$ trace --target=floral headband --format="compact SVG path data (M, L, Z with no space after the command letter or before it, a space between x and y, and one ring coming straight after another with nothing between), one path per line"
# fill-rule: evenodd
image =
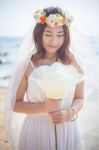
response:
M46 16L46 11L42 10L39 10L34 13L34 17L37 23L45 24L43 23L45 23L49 26L54 27L55 25L60 26L65 25L69 27L70 26L72 21L73 21L73 17L66 11L65 13L64 11L64 15L62 15L59 13L51 14L48 16Z

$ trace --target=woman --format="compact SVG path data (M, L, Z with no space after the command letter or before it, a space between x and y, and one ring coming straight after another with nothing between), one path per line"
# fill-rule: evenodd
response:
M12 100L12 110L15 115L20 114L18 115L26 114L25 118L20 126L18 137L16 138L14 133L12 137L12 141L18 140L18 143L16 144L12 142L13 149L24 150L80 150L81 146L80 138L76 120L78 113L83 106L84 98L84 82L82 79L78 84L78 82L74 85L72 87L70 91L66 92L65 96L61 98L55 98L47 97L44 92L37 84L33 78L37 76L37 72L41 77L40 71L44 68L48 67L52 67L56 64L62 64L66 66L66 71L74 69L76 70L76 73L84 75L81 68L70 51L70 34L69 27L72 20L71 16L67 12L67 14L57 7L48 7L35 13L34 17L37 22L33 32L33 39L35 44L36 52L31 54L27 62L26 63L23 75L20 76L20 80L18 81L14 95L15 96ZM17 130L17 125L14 124ZM67 69L69 65L71 68ZM73 76L77 76L74 73ZM17 83L17 78L15 78L16 81ZM19 69L20 73L22 71Z

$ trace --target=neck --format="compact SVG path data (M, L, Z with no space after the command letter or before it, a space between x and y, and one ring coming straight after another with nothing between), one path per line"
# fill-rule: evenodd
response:
M45 58L50 59L51 60L56 59L56 54L52 54L46 53Z

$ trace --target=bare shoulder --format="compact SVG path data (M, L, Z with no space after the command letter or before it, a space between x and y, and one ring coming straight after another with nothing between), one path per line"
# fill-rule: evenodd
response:
M25 74L26 78L28 79L29 76L33 70L33 68L30 63L29 63L26 69Z
M72 64L79 73L84 74L84 72L82 68L78 62L77 61L73 54L71 54L72 56Z

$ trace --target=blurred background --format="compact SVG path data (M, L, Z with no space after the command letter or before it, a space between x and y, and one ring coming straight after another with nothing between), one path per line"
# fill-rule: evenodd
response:
M74 23L76 27L82 35L87 38L90 43L93 47L95 52L99 55L99 0L65 0L53 0L21 0L0 0L0 150L10 150L10 149L6 136L4 128L4 111L6 96L6 91L13 66L15 64L16 58L20 48L20 46L25 35L31 26L35 23L33 18L33 14L35 10L41 9L45 7L55 5L53 6L58 6L69 11L74 17ZM82 150L99 150L99 134L98 136L99 130L99 118L98 114L97 116L96 104L92 103L86 104L82 112L81 111L80 124L81 134L84 145L84 149Z

